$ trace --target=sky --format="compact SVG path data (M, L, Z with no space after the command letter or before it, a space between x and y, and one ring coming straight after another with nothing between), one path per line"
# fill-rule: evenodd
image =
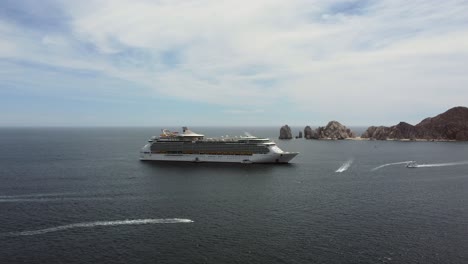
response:
M0 126L205 126L237 126L324 125L332 119L347 125L393 125L403 121L415 124L427 117L436 115L456 106L468 106L468 0L347 0L343 1L329 0L150 0L88 0L84 1L34 0L1 0L0 5Z

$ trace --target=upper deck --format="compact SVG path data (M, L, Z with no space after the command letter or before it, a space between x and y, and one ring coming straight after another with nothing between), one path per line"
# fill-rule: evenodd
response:
M185 127L184 126L183 133L173 132L166 129L163 129L159 137L155 137L151 138L150 142L156 141L157 142L181 142L214 143L232 143L251 144L255 144L274 145L276 144L267 138L259 138L246 133L246 136L233 136L235 137L225 136L217 138L207 138L202 134L198 134L193 132Z

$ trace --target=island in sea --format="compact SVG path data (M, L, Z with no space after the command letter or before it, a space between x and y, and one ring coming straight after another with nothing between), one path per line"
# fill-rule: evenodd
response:
M304 130L304 135L301 131L296 138L302 138L302 134L305 139L320 139L339 140L352 138L356 137L355 133L348 128L337 121L330 121L326 126L322 127L318 127L317 129L313 129L309 126L306 126ZM292 139L292 134L291 129L288 125L284 125L280 130L280 134L279 139Z
M401 122L396 125L388 127L384 126L370 126L360 137L356 137L355 133L348 128L337 121L331 121L324 127L320 127L313 129L309 126L304 127L304 139L330 139L334 140L351 139L388 140L417 141L468 141L468 108L460 106L450 109L445 112L434 117L428 117L416 125L412 125L405 122ZM280 128L280 139L292 139L292 134L290 126L286 125Z

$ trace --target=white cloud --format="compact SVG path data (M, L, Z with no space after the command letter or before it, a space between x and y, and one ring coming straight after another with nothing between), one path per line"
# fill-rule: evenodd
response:
M297 111L324 111L338 119L349 119L358 114L371 116L370 111L396 108L400 111L411 111L416 105L424 108L439 104L447 107L461 103L460 98L468 98L468 90L464 89L468 78L462 71L468 61L468 3L464 1L409 1L397 0L363 3L358 11L331 7L339 5L344 1L271 0L239 1L230 0L222 1L211 0L189 1L182 0L160 1L110 1L61 2L70 19L70 32L62 35L43 35L33 32L19 33L5 32L14 25L0 24L0 32L7 36L0 46L0 56L21 58L62 67L94 70L112 77L128 80L151 88L155 94L195 101L228 105L226 112L238 112L230 110L257 105L262 109L272 108L285 100ZM87 56L77 47L84 42L96 48L97 56ZM166 62L162 59L168 51L175 57L173 61ZM144 55L136 56L125 53L129 50L142 51ZM122 60L117 63L114 56L122 56Z

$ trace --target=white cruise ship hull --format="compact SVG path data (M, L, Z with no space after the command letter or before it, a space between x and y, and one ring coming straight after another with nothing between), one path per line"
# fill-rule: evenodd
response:
M281 153L254 154L252 155L216 155L194 154L165 154L143 153L143 151L140 155L140 160L145 161L169 161L192 162L208 162L231 163L287 163L293 159L298 153L285 152Z

